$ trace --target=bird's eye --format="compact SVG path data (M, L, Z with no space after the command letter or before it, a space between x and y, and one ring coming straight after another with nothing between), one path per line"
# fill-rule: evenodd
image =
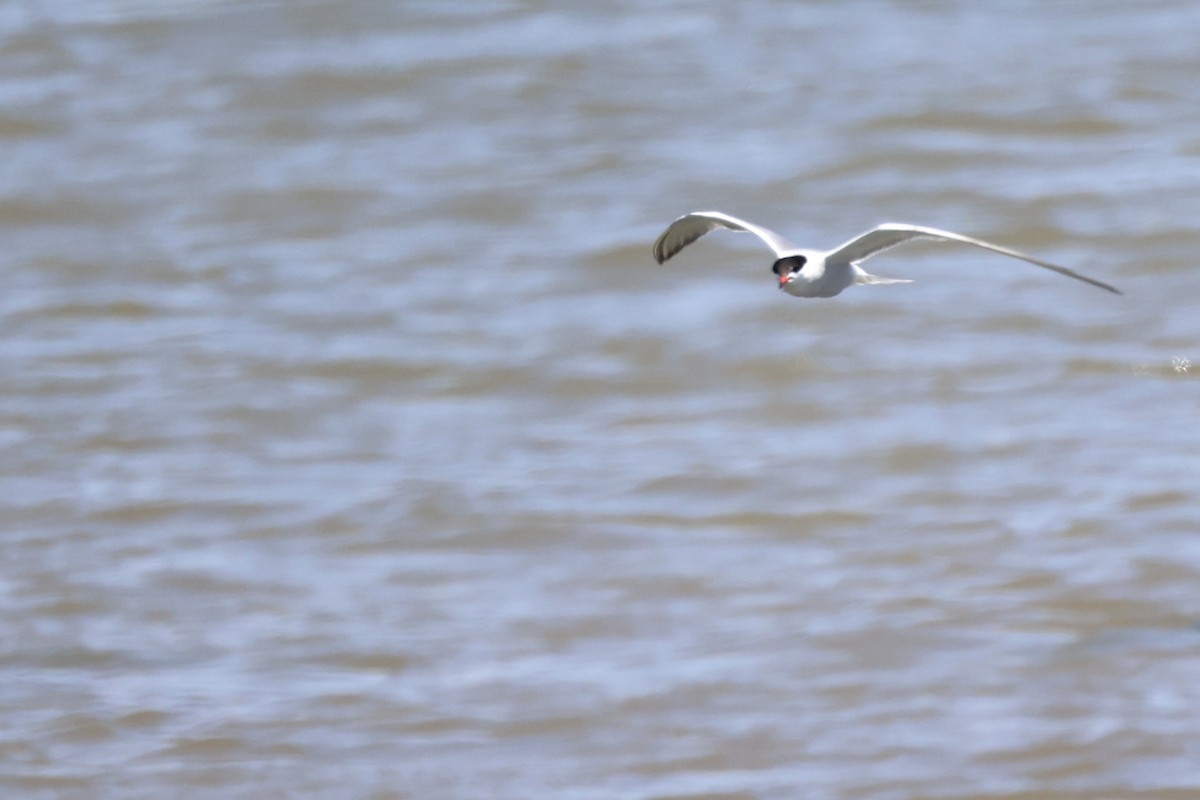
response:
M772 272L777 275L790 274L800 271L806 262L806 257L797 255L777 260L772 267Z

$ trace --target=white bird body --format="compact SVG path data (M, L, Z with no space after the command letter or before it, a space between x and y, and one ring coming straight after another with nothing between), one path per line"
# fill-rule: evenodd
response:
M1074 271L992 243L948 231L900 223L885 223L829 251L798 248L779 235L767 229L717 211L692 212L673 221L654 244L653 255L660 265L709 231L725 229L752 233L764 242L777 256L771 270L778 276L779 288L796 297L833 297L854 284L874 285L911 282L903 279L887 278L866 273L858 264L882 251L915 239L931 239L964 243L1028 262L1121 295L1121 291L1112 286Z

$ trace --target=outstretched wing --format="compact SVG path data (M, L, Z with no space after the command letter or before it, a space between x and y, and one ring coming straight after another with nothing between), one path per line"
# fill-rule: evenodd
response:
M717 211L691 212L673 221L654 243L653 250L654 258L660 265L708 232L718 229L725 229L751 233L757 236L773 250L777 258L796 248L777 234L770 230Z
M1117 294L1123 293L1111 285L1061 266L1049 263L1020 252L981 240L944 230L900 223L886 223L843 244L827 255L827 260L857 262L864 260L882 251L914 239L930 239L957 242L968 244L1021 260L1090 284Z

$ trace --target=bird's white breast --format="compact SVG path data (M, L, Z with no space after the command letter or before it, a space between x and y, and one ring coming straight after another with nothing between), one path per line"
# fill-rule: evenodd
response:
M824 298L836 296L854 282L853 271L849 264L828 264L822 255L815 254L810 257L802 270L794 276L792 280L785 285L784 289L788 294L799 297Z

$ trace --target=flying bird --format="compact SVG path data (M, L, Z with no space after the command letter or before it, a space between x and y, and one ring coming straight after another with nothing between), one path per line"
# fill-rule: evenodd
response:
M702 211L687 214L673 221L654 243L653 256L660 265L711 230L724 229L754 234L774 252L776 259L772 267L780 289L796 297L834 297L851 285L908 283L912 281L869 274L859 266L861 262L882 251L915 239L931 239L968 244L1030 263L1117 294L1123 293L1111 285L1061 266L1055 265L1014 250L954 232L901 223L884 223L831 250L826 251L798 248L771 230L717 211Z

